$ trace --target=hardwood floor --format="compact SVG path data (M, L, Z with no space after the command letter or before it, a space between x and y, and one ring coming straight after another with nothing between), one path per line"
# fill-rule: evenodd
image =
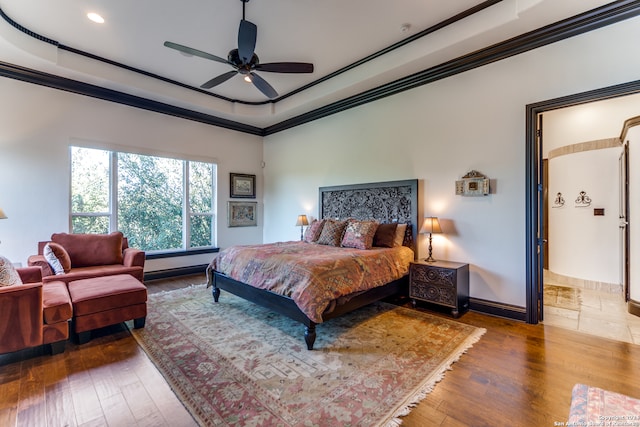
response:
M456 362L434 389L404 420L403 426L554 426L567 420L572 388L575 383L584 383L640 398L640 346L592 336L551 326L532 325L471 312L461 317L459 321L488 329L482 339ZM0 426L191 426L195 424L146 355L138 346L124 326L105 329L88 343L80 346L69 343L64 354L53 356L39 354L33 350L0 356ZM149 293L175 289L193 283L204 283L204 275L147 282Z

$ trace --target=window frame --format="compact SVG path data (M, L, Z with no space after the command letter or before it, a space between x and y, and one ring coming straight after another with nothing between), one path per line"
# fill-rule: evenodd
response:
M147 151L133 150L127 147L119 146L84 144L74 140L69 146L69 230L73 233L73 219L77 217L108 217L109 233L118 230L118 153L167 158L182 162L182 227L181 231L182 239L181 248L152 250L146 250L148 258L160 258L175 255L188 255L213 252L217 252L218 222L217 207L218 185L218 165L216 159L199 157L187 157L174 153L167 153L151 150ZM72 208L73 190L73 148L108 151L109 155L109 193L108 197L109 203L109 208L107 212L74 212ZM212 166L211 177L211 206L209 212L192 212L190 202L190 162L205 163ZM190 247L191 237L191 219L195 216L211 217L211 226L210 245Z

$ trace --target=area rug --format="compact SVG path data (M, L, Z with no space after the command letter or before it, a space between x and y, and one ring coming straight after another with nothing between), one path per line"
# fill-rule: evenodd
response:
M580 289L572 287L562 286L544 283L544 302L545 306L549 306L571 310L579 312L581 303Z
M446 370L484 334L485 330L444 318L382 302L373 304L317 326L317 338L313 351L307 350L303 339L304 327L299 323L223 291L219 303L214 303L210 291L203 285L194 285L187 288L149 295L146 328L132 330L133 335L166 379L176 394L201 426L398 426L402 419L443 377Z
M571 404L568 422L563 425L572 426L636 426L640 425L640 400L629 396L596 387L578 383L573 386L572 393Z

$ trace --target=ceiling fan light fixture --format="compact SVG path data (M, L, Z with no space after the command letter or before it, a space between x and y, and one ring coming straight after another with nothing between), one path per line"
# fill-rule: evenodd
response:
M244 81L248 83L252 83L252 80L250 75L248 74L246 75L245 75L243 79L244 79Z
M87 14L88 19L89 19L94 22L97 23L101 24L105 22L104 18L100 15L99 14L94 12L91 12Z

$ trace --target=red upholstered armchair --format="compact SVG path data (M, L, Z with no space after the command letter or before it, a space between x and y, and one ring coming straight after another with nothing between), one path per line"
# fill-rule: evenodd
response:
M145 251L128 247L128 240L120 231L107 234L78 234L56 233L51 236L51 241L38 242L38 254L28 257L28 265L42 267L43 282L56 281L62 281L66 283L77 280L122 274L128 274L143 282L145 258ZM45 256L45 249L49 242L54 254L60 262L59 268L63 270L56 274L51 266L51 253L48 260Z
M72 306L65 282L58 281L42 284L41 267L26 267L16 269L23 283L19 285L0 287L0 353L7 353L41 345L48 345L51 353L56 354L64 351L65 344L69 336L69 321L72 317Z

